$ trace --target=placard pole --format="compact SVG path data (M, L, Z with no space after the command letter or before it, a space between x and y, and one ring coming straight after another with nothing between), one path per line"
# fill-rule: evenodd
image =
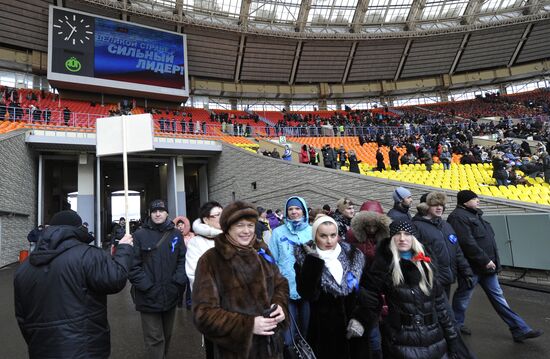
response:
M123 150L123 164L124 186L124 199L125 217L126 221L125 226L125 233L130 235L130 226L129 228L130 221L128 217L128 175L128 171L127 148L127 140L126 121L127 119L125 115L122 115L122 128Z

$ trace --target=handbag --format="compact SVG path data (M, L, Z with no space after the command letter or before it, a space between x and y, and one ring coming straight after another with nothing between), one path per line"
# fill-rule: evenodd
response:
M296 335L292 339L292 343L290 346L286 346L284 350L284 359L317 359L311 347L304 338L301 333L292 315L289 310L289 315L291 320L291 324L296 328Z

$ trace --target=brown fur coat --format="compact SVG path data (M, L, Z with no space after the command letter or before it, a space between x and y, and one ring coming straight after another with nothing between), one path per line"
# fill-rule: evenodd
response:
M245 359L282 358L283 344L282 332L288 325L287 320L281 323L272 336L253 335L254 317L259 316L274 303L282 307L288 319L288 302L289 292L287 280L281 275L277 266L258 254L258 249L262 248L270 254L265 244L256 242L252 250L237 250L222 233L216 240L215 247L207 251L198 262L192 294L194 321L198 330L214 343L214 353L216 358L234 358Z

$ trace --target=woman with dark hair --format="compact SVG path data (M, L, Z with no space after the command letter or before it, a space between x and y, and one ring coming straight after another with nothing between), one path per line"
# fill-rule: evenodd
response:
M286 318L288 311L288 283L281 274L265 243L257 241L255 235L255 226L258 219L258 213L252 205L245 202L238 201L229 205L223 210L219 222L223 232L217 236L214 247L206 252L199 260L196 270L196 283L193 293L193 314L196 327L213 345L214 358L255 358L260 359L283 358L283 331L288 325Z
M191 290L193 287L196 266L199 259L207 250L214 247L214 238L222 232L220 228L219 219L222 212L222 206L217 202L211 201L202 205L199 211L199 218L194 221L192 226L195 236L189 240L187 247L186 260L185 266L187 275L189 279Z
M454 357L458 347L458 335L447 312L444 291L435 278L431 259L425 255L424 247L415 237L416 231L412 223L406 219L390 223L390 237L381 242L372 265L367 275L362 277L362 306L354 313L361 324L371 328L377 324L382 304L379 294L384 294L388 305L388 313L381 323L384 357L410 359L440 359Z

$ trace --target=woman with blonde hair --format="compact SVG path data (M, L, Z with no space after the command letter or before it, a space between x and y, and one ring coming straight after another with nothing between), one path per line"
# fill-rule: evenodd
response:
M381 307L380 294L384 294L388 305L388 314L381 323L384 357L409 359L440 359L456 357L458 335L448 314L443 289L436 280L430 258L424 254L424 247L415 237L416 232L412 222L405 220L390 223L390 237L380 243L374 262L362 280L362 304L355 314L355 318L362 324L370 328L377 324Z

